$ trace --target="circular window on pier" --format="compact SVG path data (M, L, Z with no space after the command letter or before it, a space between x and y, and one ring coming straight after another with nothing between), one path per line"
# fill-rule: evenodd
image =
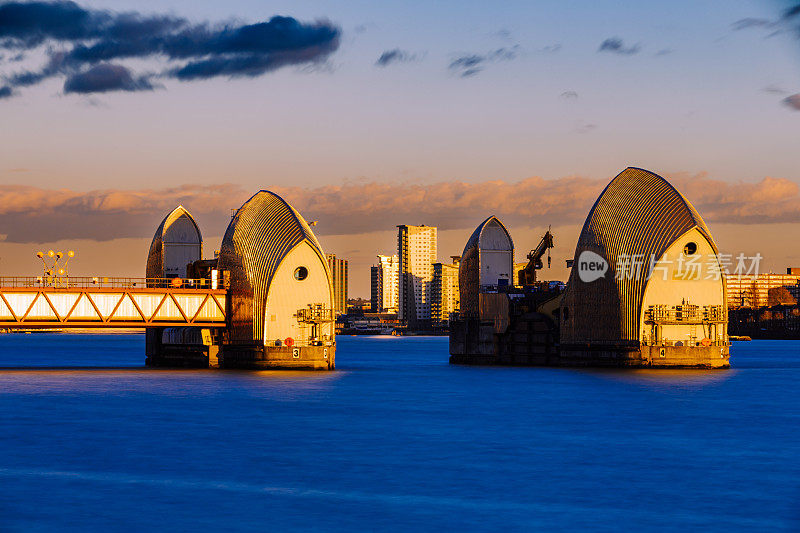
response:
M299 281L305 280L308 276L308 270L306 267L300 266L295 269L294 274L294 278Z
M689 242L685 245L684 250L684 255L692 255L696 253L697 249L697 244L694 242Z

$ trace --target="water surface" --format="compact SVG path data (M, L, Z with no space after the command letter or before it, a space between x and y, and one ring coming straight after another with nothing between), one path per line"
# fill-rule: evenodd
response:
M144 368L144 335L0 334L0 531L248 530L252 531L459 530L603 529L800 530L800 400L800 341L758 341L734 344L729 371L588 371L564 369L463 367L447 365L447 338L338 337L337 372L250 372L207 370L153 370Z

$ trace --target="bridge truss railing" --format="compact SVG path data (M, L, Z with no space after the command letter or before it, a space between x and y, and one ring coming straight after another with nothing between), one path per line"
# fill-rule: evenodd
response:
M219 284L214 288L209 280L163 279L93 277L49 279L45 277L0 277L0 328L78 328L95 327L112 328L192 326L197 327L226 327L227 290Z
M223 279L215 280L202 278L198 279L182 278L144 278L99 276L91 277L47 276L18 276L14 277L0 277L0 288L36 288L41 287L90 289L97 288L144 288L221 289L227 288Z

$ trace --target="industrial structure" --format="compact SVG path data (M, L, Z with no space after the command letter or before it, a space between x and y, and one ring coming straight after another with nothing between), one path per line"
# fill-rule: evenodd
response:
M223 238L217 267L229 280L229 325L223 334L220 364L225 367L294 368L332 369L334 365L334 294L325 256L312 230L300 214L278 195L263 189L245 202L232 219Z
M554 364L557 356L557 328L553 318L542 311L545 306L557 300L561 291L548 289L548 285L534 282L536 270L543 268L542 256L554 245L552 235L548 229L538 247L528 255L528 262L518 268L514 261L514 243L508 230L497 217L491 216L480 224L467 241L460 264L459 277L461 308L459 315L450 321L450 362L464 364L540 365ZM520 284L513 283L517 271L529 273L519 275Z
M451 363L568 365L573 366L685 367L723 368L729 366L725 272L711 233L693 206L664 178L639 168L627 168L612 180L592 207L578 239L568 286L563 294L549 285L533 281L531 273L542 267L543 253L554 245L549 230L538 247L529 254L529 265L521 271L522 290L483 285L481 264L470 257L481 257L481 240L475 237L492 218L480 225L467 244L461 266L462 316L451 328L450 343Z
M578 239L569 282L560 307L560 354L563 361L573 364L628 366L682 366L725 367L729 365L729 350L724 272L718 260L719 251L704 221L688 200L663 178L643 169L627 168L612 180L592 207ZM687 267L694 257L705 258L701 270Z
M473 318L480 317L481 304L489 305L483 302L491 298L488 294L497 294L499 288L513 286L514 245L508 230L495 216L491 216L481 223L469 238L462 254L459 266L460 307L462 316Z
M181 205L167 215L156 230L148 255L145 278L69 277L63 268L48 268L38 277L0 278L0 329L146 328L146 364L156 366L218 366L228 368L334 369L335 365L334 308L333 284L324 253L310 228L301 215L278 195L262 190L249 199L231 218L218 257L202 260L202 235L192 215ZM52 257L56 264L62 255L51 252L38 257Z

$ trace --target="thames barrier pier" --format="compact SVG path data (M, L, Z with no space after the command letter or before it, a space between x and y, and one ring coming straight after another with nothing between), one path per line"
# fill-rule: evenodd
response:
M262 190L246 201L233 217L225 233L218 256L212 260L202 260L202 238L196 222L183 207L179 207L165 218L154 236L147 267L148 277L180 279L179 275L202 277L212 286L224 285L227 303L225 327L206 331L195 328L150 328L147 332L147 363L156 366L218 366L224 368L269 368L330 370L335 368L335 346L332 283L323 251L312 230L300 214L278 195Z
M226 231L217 257L203 260L203 241L200 229L188 210L181 205L168 214L157 228L148 254L145 278L71 277L46 269L41 277L0 278L0 329L146 328L146 364L150 366L179 366L261 369L298 369L331 370L335 369L335 338L331 276L321 246L303 217L277 194L262 190L249 199L234 215Z
M574 366L729 368L725 271L719 261L719 251L702 217L685 197L661 176L639 168L627 168L610 182L591 209L579 237L566 290L562 292L540 283L520 283L521 287L510 287L496 259L498 253L514 249L506 228L492 217L482 224L468 242L459 280L464 315L452 323L450 338L451 363ZM539 257L532 252L530 270L535 271ZM470 266L468 256L479 258L475 266ZM489 238L505 233L506 239ZM496 228L484 237L488 227Z

